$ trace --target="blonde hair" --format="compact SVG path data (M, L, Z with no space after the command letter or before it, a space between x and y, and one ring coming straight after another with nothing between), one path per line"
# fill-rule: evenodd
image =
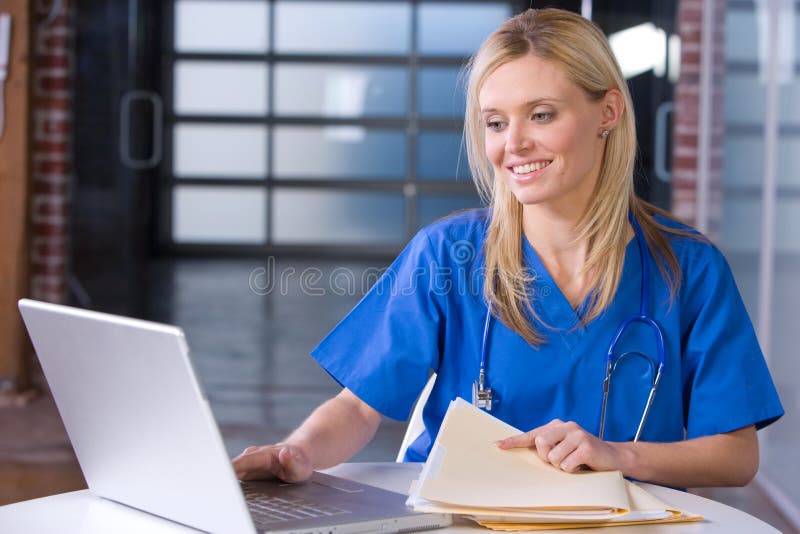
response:
M680 282L680 266L663 232L687 234L664 226L652 220L655 213L672 218L667 213L637 198L633 186L633 171L637 144L632 102L625 80L603 33L596 25L579 15L559 9L530 9L508 20L486 40L468 64L467 103L464 132L470 169L479 192L492 210L485 246L486 276L483 291L494 315L535 347L546 340L533 326L530 318L544 324L535 312L528 288L531 278L524 268L522 245L522 206L503 181L494 179L492 167L485 153L483 129L478 94L486 78L502 65L531 54L559 65L569 79L594 100L601 100L609 89L617 89L623 95L625 108L620 120L606 140L603 159L592 202L578 224L578 239L586 239L589 245L585 268L590 277L589 300L582 319L585 324L597 317L612 301L621 277L627 241L628 212L632 213L642 227L646 243L674 297Z

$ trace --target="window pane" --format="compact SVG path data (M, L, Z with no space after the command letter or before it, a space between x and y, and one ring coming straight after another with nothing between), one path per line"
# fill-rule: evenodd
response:
M273 194L273 241L278 244L288 243L315 244L396 244L404 241L404 218L405 210L404 197L398 193L386 193L327 191L311 189L298 189L276 188Z
M778 198L776 211L775 232L775 243L777 252L791 254L796 258L798 253L800 253L800 198L793 196L783 198Z
M760 247L761 208L760 197L752 198L733 197L724 199L723 206L723 215L721 220L720 241L725 252L757 252Z
M481 207L481 203L477 194L471 195L440 195L424 194L419 196L417 201L418 215L418 229L432 223L441 218L460 210Z
M207 1L177 0L175 4L175 49L179 52L218 52L241 53L265 53L268 48L269 11L267 1Z
M182 114L230 115L262 116L266 114L267 106L267 67L264 63L209 61L176 61L174 75L175 113Z
M410 4L403 2L346 2L278 1L275 6L276 20L276 50L282 53L310 53L329 54L346 53L369 54L405 54L409 52L410 18Z
M793 37L794 42L795 58L800 58L800 16L794 15L794 26Z
M420 4L418 10L418 49L421 54L466 56L474 53L484 40L504 21L511 16L510 6L506 4L448 3L428 3Z
M277 114L292 115L313 115L331 117L400 116L407 114L407 97L408 78L407 69L403 67L374 67L364 66L305 64L277 64L275 68L275 105Z
M266 192L264 188L252 187L176 186L173 190L173 202L172 223L173 239L179 243L265 243L266 227Z
M800 186L800 172L797 171L800 169L800 136L796 135L791 136L783 135L778 140L777 179L779 186L787 185L796 187ZM800 242L800 236L798 236L798 242Z
M419 112L422 116L463 118L465 110L465 95L463 83L459 83L460 69L452 67L421 67L418 74L418 86Z
M729 215L722 219L722 242L725 252L746 252L757 253L762 245L761 240L761 220L762 215L761 196L754 197L726 199L723 206L724 214ZM776 253L796 255L800 252L800 199L793 195L786 197L779 197L776 204L775 217L775 245Z
M761 125L766 112L766 98L754 98L754 95L763 95L766 87L759 79L759 73L729 73L725 80L725 116L728 124L742 124ZM778 102L780 111L779 121L780 125L800 123L800 78L794 77L791 82L781 83Z
M726 16L726 32L729 36L734 34L737 38L730 38L726 39L726 44L725 56L727 61L744 62L757 62L759 53L759 32L756 26L757 20L754 12L749 10L744 10L728 9Z
M762 125L765 112L764 98L754 98L755 95L764 95L764 86L758 82L758 73L751 73L731 72L726 75L724 91L725 96L724 103L726 120L727 124L736 125L746 124L753 125Z
M246 178L266 176L266 146L267 132L266 127L258 125L239 125L179 123L174 128L173 144L174 148L173 171L176 176L185 177L227 177Z
M426 180L467 180L471 177L466 154L466 149L462 147L462 136L460 132L452 131L424 131L419 134L417 141L418 155L417 170L418 178Z
M723 171L725 186L761 186L764 167L763 136L742 135L736 136L728 134L725 139L724 144Z
M723 174L726 186L761 186L764 172L764 142L762 134L733 136L728 134L725 141L723 164ZM800 136L783 136L778 139L777 172L778 186L800 186L800 175L797 171L800 167Z
M403 178L406 173L406 136L404 131L375 129L358 126L277 126L274 131L274 175L279 178L321 178L346 179L369 178Z

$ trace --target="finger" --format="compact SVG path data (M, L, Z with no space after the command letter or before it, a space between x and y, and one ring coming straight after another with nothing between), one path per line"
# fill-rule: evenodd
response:
M262 447L258 446L250 446L245 448L241 453L232 460L235 463L240 463L244 461L246 462L245 458L249 458L255 453L259 451Z
M536 447L535 440L538 435L544 432L549 432L560 427L564 424L562 420L556 418L544 425L535 428L525 433L510 437L496 442L496 445L502 449L519 448L531 448Z
M277 457L279 466L276 475L286 482L299 482L307 479L310 475L312 471L311 466L309 461L300 449L290 446L285 446L279 450Z
M564 440L570 430L569 423L564 423L563 421L556 419L547 424L538 431L535 442L536 449L538 454L543 461L550 462L549 457L550 451Z
M573 449L571 453L561 460L560 464L556 466L566 472L573 473L587 468L588 456L586 452L587 448L582 443Z
M538 434L535 439L535 445L536 451L539 457L545 462L549 462L548 458L551 450L554 447L560 443L560 438L547 438L542 434Z
M549 451L547 455L547 461L553 465L560 468L567 457L575 451L579 444L582 437L580 433L567 433L561 441L553 446Z
M274 477L277 465L277 452L274 447L268 446L261 447L249 447L241 454L233 460L233 466L238 478L242 480L250 480Z
M501 449L524 448L534 447L535 432L533 431L526 433L512 436L499 441L495 444Z

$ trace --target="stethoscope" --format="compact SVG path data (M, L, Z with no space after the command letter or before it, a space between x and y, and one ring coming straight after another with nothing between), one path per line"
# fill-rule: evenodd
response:
M608 348L606 356L606 369L603 384L603 394L600 423L598 437L603 438L611 378L618 364L625 358L636 356L643 358L649 363L653 379L650 391L633 441L639 440L663 372L665 361L665 347L663 331L656 321L648 314L650 279L650 269L646 254L646 247L642 229L634 217L630 213L628 219L632 224L639 249L642 275L641 284L641 299L639 312L623 320L617 329ZM475 406L486 411L491 411L494 404L499 402L488 385L487 377L488 343L492 319L491 306L488 306L484 326L478 380L472 383L472 401ZM617 345L626 329L634 323L641 323L650 327L657 339L658 367L652 358L640 352L629 351L615 357Z

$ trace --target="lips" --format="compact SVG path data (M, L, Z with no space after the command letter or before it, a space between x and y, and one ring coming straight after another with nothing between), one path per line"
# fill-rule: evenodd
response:
M524 183L532 181L536 179L546 171L547 167L551 164L553 160L538 160L534 161L522 162L512 165L506 167L512 174L514 180L518 183Z
M516 174L521 175L527 174L538 171L548 166L552 162L549 160L541 160L539 161L531 162L519 165L515 165L510 167L512 171Z

